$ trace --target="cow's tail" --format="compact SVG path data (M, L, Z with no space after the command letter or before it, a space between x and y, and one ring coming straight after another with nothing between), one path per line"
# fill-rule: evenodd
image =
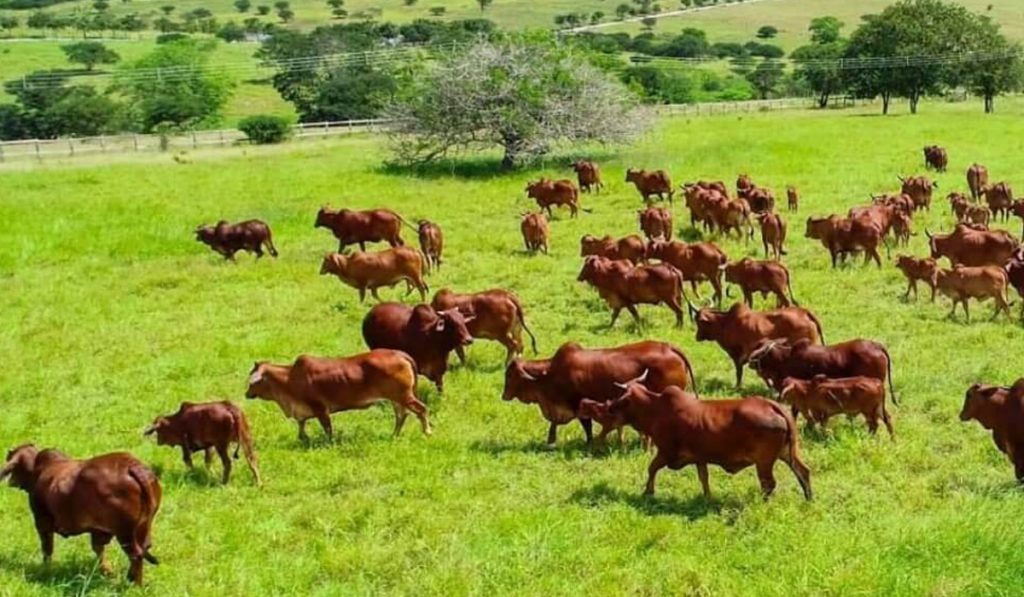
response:
M270 255L275 258L278 257L278 252L273 242L272 237L272 233L268 226L267 231L267 236L265 242L267 248Z
M887 374L890 396L891 399L894 405L899 406L899 402L894 387L892 369L893 368L892 359L886 347L881 346L882 351L885 355L887 362Z
M807 313L816 327L817 331L819 335L819 339L823 346L827 344L825 340L821 323L817 316L811 311L807 310Z
M687 370L694 395L699 399L699 392L697 383L690 360L686 356L684 353L672 345L671 349L683 362Z
M794 305L799 306L799 303L795 297L791 284L791 275L787 269L786 276L787 276L786 280L787 288L791 301ZM819 336L821 333L820 324L816 321L819 331Z
M418 368L416 362L412 356L405 352L401 350L397 351L402 358L410 365L413 371L414 379L414 385L419 374Z
M396 216L402 224L409 228L409 229L414 231L419 232L419 228L415 226L414 226L407 221L401 216L397 214L396 215Z
M154 565L158 565L160 561L150 552L151 544L150 530L153 519L159 506L157 499L150 490L150 483L156 480L152 472L142 464L132 464L128 470L128 474L139 487L141 500L141 516L133 532L133 542L141 550L143 559Z
M259 471L258 464L258 460L254 449L251 431L246 418L239 408L232 404L230 409L235 425L237 432L237 441L234 458L238 458L239 447L243 451L247 462L254 476L257 486L262 486L262 482Z
M791 414L777 402L769 400L772 409L783 418L786 424L787 440L786 455L784 459L795 475L808 501L812 499L812 492L809 469L799 456L799 433L796 422Z
M527 333L530 337L533 352L535 356L539 353L538 352L535 335L533 333L527 326L521 305L516 299L513 303L515 307L519 324Z

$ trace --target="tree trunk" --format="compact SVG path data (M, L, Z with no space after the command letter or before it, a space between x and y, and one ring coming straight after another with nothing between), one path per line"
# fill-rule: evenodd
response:
M822 91L819 96L818 103L818 107L821 109L827 108L830 96L829 91Z
M914 90L910 95L909 99L910 101L910 108L911 114L917 114L919 99L920 101L920 92Z
M891 96L891 92L883 92L882 96L883 102L883 115L888 115L889 111Z
M506 133L502 135L502 145L504 149L504 155L502 159L501 166L503 170L512 170L517 164L517 158L520 152L521 146L521 138L517 135L513 133Z
M988 114L994 113L994 96L991 94L986 94L984 99L985 113Z

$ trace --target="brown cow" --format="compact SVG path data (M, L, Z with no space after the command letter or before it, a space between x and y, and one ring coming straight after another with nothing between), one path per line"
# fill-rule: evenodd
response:
M712 206L728 201L727 195L714 190L705 189L697 185L687 184L682 187L686 204L690 211L691 226L696 228L698 221L705 230L711 231L715 229L715 223L711 211Z
M774 210L775 200L773 193L768 189L760 187L756 187L747 191L746 196L741 198L746 200L751 211L757 214L768 213Z
M387 241L392 247L403 246L404 242L400 235L402 225L411 226L395 212L387 209L379 209L360 211L345 209L335 211L323 206L317 213L314 228L328 228L339 241L339 253L344 251L347 246L358 243L361 250L365 251L365 243Z
M523 353L522 331L525 330L530 336L534 353L537 353L536 340L533 333L526 325L522 306L518 297L510 291L502 289L495 289L474 293L456 293L446 288L436 292L430 306L439 313L456 308L465 318L468 331L474 338L494 340L502 344L507 350L506 364ZM465 354L461 344L454 349L461 360L465 364Z
M883 422L893 440L894 432L889 414L886 409L884 384L876 378L861 376L830 379L824 375L817 375L808 380L804 380L788 377L782 382L783 386L779 397L781 401L792 405L795 411L807 418L809 426L813 427L817 423L824 428L829 418L838 414L845 414L851 417L860 414L865 417L869 431L873 435L877 432L879 419Z
M427 408L417 397L415 392L417 369L413 358L404 352L393 350L373 350L344 358L320 358L307 355L300 355L292 365L277 365L258 361L250 372L246 399L258 398L274 402L280 407L285 416L297 420L299 440L304 442L309 440L305 430L306 422L314 417L320 423L329 441L333 441L333 428L330 415L336 412L365 409L385 399L393 404L395 415L394 436L400 434L409 410L420 419L423 434L429 436L431 432Z
M987 229L989 225L991 217L991 213L988 207L981 205L971 205L966 209L964 217L964 222L970 224L975 224Z
M917 281L923 281L931 290L931 301L935 301L938 266L936 259L930 257L920 259L905 255L901 255L897 257L896 265L908 280L908 288L903 298L908 299L912 290L916 300L918 296Z
M997 448L1009 457L1014 466L1016 480L1024 485L1024 378L1020 378L1010 387L974 384L967 390L963 407L960 414L960 421L976 420L984 429L992 431L992 438Z
M552 448L556 441L557 427L578 419L584 430L588 445L592 440L591 420L579 414L580 403L585 398L600 402L612 400L620 394L614 384L629 381L647 373L643 383L655 391L662 390L671 386L697 388L691 365L684 353L672 345L664 342L645 341L606 349L586 349L576 343L564 343L550 359L527 361L516 359L506 369L502 400L509 401L515 399L527 404L538 404L544 417L550 424L546 443ZM609 425L602 429L601 439L620 425Z
M143 585L143 559L155 565L159 562L151 553L151 527L161 503L162 489L156 476L141 462L128 453L113 453L82 460L74 460L54 449L39 450L31 443L13 449L7 453L5 465L0 470L0 482L10 476L10 485L27 492L41 546L44 564L52 560L55 533L65 537L90 533L92 547L99 561L99 570L105 574L112 573L105 555L105 546L115 537L130 560L128 579L136 585Z
M773 470L776 460L782 460L793 471L807 500L812 499L810 472L801 459L799 451L799 434L793 417L778 403L759 397L730 400L703 401L677 387L670 387L660 392L652 391L640 383L630 383L624 389L624 393L609 404L608 413L637 429L640 433L651 437L657 451L649 466L644 495L654 495L656 474L665 466L676 471L690 464L696 465L705 498L710 500L708 465L717 465L729 473L734 474L752 465L756 467L762 491L766 498L772 494L776 486Z
M812 344L819 344L823 342L821 323L813 313L803 308L791 307L756 313L744 303L736 303L727 311L716 311L706 308L691 311L696 321L697 331L696 338L698 342L714 341L727 353L734 363L737 389L741 386L744 367L753 351L765 340L776 339L785 339L793 343L805 339Z
M1015 200L1010 209L1010 213L1015 216L1022 220L1022 236L1024 236L1024 200Z
M227 484L230 478L232 466L229 450L231 442L236 444L234 458L238 459L239 449L243 450L257 487L262 485L249 425L244 413L234 404L228 401L198 404L184 401L176 413L157 417L145 432L146 437L155 433L158 445L180 446L182 453L183 462L189 469L193 468L192 453L203 450L207 469L212 465L212 450L216 450L222 464L222 483Z
M892 224L892 228L897 246L908 246L910 241L910 237L917 235L913 231L912 219L909 214L902 212L897 212L894 217Z
M799 207L799 194L797 188L793 186L787 186L787 195L788 209L793 212L797 212Z
M229 224L222 219L214 226L200 226L195 229L196 240L206 245L229 260L234 260L235 252L242 251L254 253L257 259L263 256L263 247L265 246L270 255L276 258L278 253L272 241L272 234L268 225L263 221L253 219L234 224Z
M915 205L913 200L909 195L903 194L885 194L877 196L871 195L873 205L880 205L891 206L895 211L895 213L903 213L912 216L915 210Z
M539 250L548 255L549 228L548 221L543 213L526 213L521 215L521 230L526 250L529 253L534 253Z
M711 219L714 225L723 235L727 236L731 230L735 230L738 238L744 238L743 227L747 228L747 239L752 238L754 230L750 217L750 210L744 200L725 200L709 204L709 211Z
M953 192L948 195L951 211L956 216L957 222L961 222L965 221L966 215L969 208L971 206L970 199L960 192Z
M755 188L755 185L749 175L744 173L739 175L736 182L736 187L737 195L742 198L746 198L749 191Z
M686 243L679 241L668 241L654 240L647 243L646 258L657 259L674 267L681 273L684 279L689 281L695 295L699 298L698 283L704 281L710 282L714 290L714 302L720 304L722 297L722 275L723 267L728 261L726 254L716 245L710 242Z
M939 259L945 256L953 266L959 264L970 266L1002 265L1010 258L1020 245L1012 236L1004 231L995 231L979 230L964 224L958 224L952 233L944 235L937 234L933 235L926 230L932 258Z
M672 310L676 317L676 325L682 327L683 321L682 301L688 300L683 292L683 278L680 272L670 265L664 264L635 266L628 261L623 260L613 261L603 257L591 256L586 258L577 280L590 284L613 311L609 327L613 327L623 307L633 316L638 328L643 326L635 305L642 304L664 304Z
M775 260L780 260L782 255L787 254L784 247L787 230L786 222L780 215L772 213L760 213L758 217L765 256L765 259L769 257L770 252L774 254Z
M966 321L969 322L968 302L971 297L983 301L991 297L996 304L993 320L1003 311L1011 318L1007 291L1008 283L1008 273L1001 266L989 266L971 267L957 265L951 270L939 270L936 277L937 289L944 295L952 299L952 309L948 317L954 318L957 304L963 303Z
M535 200L540 209L547 212L548 217L552 217L552 206L567 206L570 210L571 217L576 217L579 209L579 191L571 180L559 180L555 181L545 178L528 183L526 187L527 196Z
M421 250L427 259L427 264L435 270L439 270L442 262L442 255L444 243L442 230L437 224L425 219L421 219L418 223L418 234Z
M633 183L645 202L650 201L650 196L657 195L659 200L663 201L667 198L671 206L673 201L674 191L669 175L663 170L648 171L646 170L635 170L631 168L626 171L625 183Z
M671 240L673 233L673 216L669 209L658 207L649 207L644 210L638 210L640 228L648 240L660 239Z
M598 192L604 187L601 177L600 168L595 162L588 160L580 160L571 164L571 168L576 172L579 186L582 192L589 192L593 191Z
M901 193L911 197L915 206L915 210L923 208L930 211L930 206L932 201L933 189L938 187L938 183L932 181L928 178L924 176L913 176L905 179L898 177L902 185Z
M753 294L760 291L762 298L766 298L769 293L774 294L779 307L787 307L793 304L797 304L792 293L790 272L783 264L773 261L760 261L747 257L738 261L728 264L723 267L726 282L738 285L743 293L744 301L748 306L753 307Z
M982 188L982 193L994 217L1001 218L1005 221L1009 218L1013 206L1014 200L1013 190L1007 182L1001 182L991 185L987 185Z
M373 307L363 319L362 334L369 349L381 348L403 351L414 359L418 373L433 381L439 392L443 392L443 378L447 371L449 354L456 348L470 345L474 341L467 327L476 317L463 315L457 308L441 311L436 311L428 305L423 304L412 307L398 303L383 303Z
M967 181L972 197L976 202L981 197L983 189L988 186L989 174L985 166L975 163L967 171Z
M792 341L769 339L761 342L749 356L751 366L772 390L780 391L785 378L811 379L816 375L837 378L863 376L877 379L884 383L887 378L894 403L898 402L892 382L892 360L885 346L877 342L861 339L857 339L826 346L815 345L807 340Z
M933 145L924 148L925 167L933 169L940 172L945 172L948 164L948 155L946 150L942 147Z
M882 231L877 224L866 218L842 218L832 215L827 218L808 218L807 222L806 237L819 240L830 252L833 268L837 267L838 258L861 250L865 252L865 265L873 258L878 266L881 267L881 260L878 250L879 244L884 244Z
M902 213L894 204L873 204L869 206L851 208L848 213L848 218L865 220L875 224L880 230L883 237L887 236L891 233L897 214ZM913 214L911 210L908 214Z
M617 240L607 235L601 238L597 238L591 235L586 235L581 238L581 257L586 257L592 255L601 256L613 260L625 259L635 264L639 264L645 260L646 247L643 239L637 235L629 235Z
M343 283L359 290L360 303L364 302L366 290L370 290L371 295L380 302L377 289L381 287L391 287L404 280L409 286L407 293L414 287L419 290L422 300L426 300L427 285L422 276L427 267L427 258L419 250L408 247L398 247L374 253L357 252L347 255L336 253L328 254L323 258L320 275L334 274Z
M1016 290L1019 296L1024 297L1024 251L1018 250L1010 260L1003 266L1008 276L1008 281ZM1022 302L1022 308L1021 317L1024 321L1024 302Z

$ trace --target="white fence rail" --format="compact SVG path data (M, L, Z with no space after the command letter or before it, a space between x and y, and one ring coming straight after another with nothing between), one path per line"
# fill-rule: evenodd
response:
M9 141L0 142L0 162L30 159L63 158L87 155L190 150L247 143L245 135L237 129L198 131L173 135L131 134L91 137ZM654 107L659 114L679 116L707 116L743 112L756 112L811 108L814 102L808 98L787 98L782 99L694 104L662 105ZM296 140L362 133L377 133L392 121L384 119L355 120L297 124L293 128L292 139ZM850 105L850 100L838 99L836 105Z

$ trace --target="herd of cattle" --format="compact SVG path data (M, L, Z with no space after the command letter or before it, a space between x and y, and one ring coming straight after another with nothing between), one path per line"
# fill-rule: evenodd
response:
M444 235L439 225L423 219L415 226L387 208L364 211L320 209L314 227L328 229L338 241L338 252L325 255L320 271L378 300L364 318L362 331L368 352L342 358L298 357L292 364L254 363L245 397L273 402L298 425L299 440L307 441L306 422L314 418L332 439L331 414L391 402L398 436L410 411L419 419L424 435L432 433L427 406L417 397L417 377L423 375L442 393L452 351L465 363L465 350L476 338L496 341L507 349L502 399L537 405L548 424L547 444L555 446L558 427L578 420L590 444L593 420L602 425L599 439L632 426L655 451L644 492L653 495L657 472L695 464L705 496L710 496L707 465L717 465L732 474L754 465L765 497L775 489L774 464L781 459L793 473L807 500L812 498L811 472L801 458L796 418L824 426L833 415L863 415L873 435L881 422L894 437L885 395L896 405L892 360L883 344L863 338L827 345L820 320L794 298L789 270L783 264L787 227L771 191L740 175L734 197L723 182L690 182L680 187L694 229L749 240L759 228L766 260L745 258L732 262L716 243L674 241L673 203L676 190L666 172L628 169L626 176L648 205L638 213L641 234L621 238L585 236L579 241L583 263L577 280L591 285L611 309L611 326L625 308L641 327L637 304L665 304L683 327L687 314L695 325L697 342L716 342L733 361L738 390L746 367L755 371L778 400L755 396L734 400L701 400L692 364L682 350L666 342L644 341L597 350L569 341L545 359L524 360L523 330L538 350L518 296L502 288L467 294L441 289L427 304L427 276L443 264ZM142 584L144 562L157 563L151 552L151 527L163 496L157 476L129 453L114 453L80 461L27 443L9 451L0 475L28 493L45 562L53 555L53 535L89 534L102 571L110 572L103 549L115 537L130 560L129 580ZM899 256L896 262L916 297L918 280L967 309L969 298L992 298L1009 315L1008 285L1024 294L1024 250L1009 232L988 229L991 223L1015 215L1024 219L1024 201L1015 201L1007 183L989 184L987 170L976 164L967 171L969 194L951 193L948 198L957 222L952 234L929 234L930 257ZM833 266L857 252L881 266L880 245L908 243L917 211L930 210L935 183L920 175L902 180L900 192L872 197L871 203L846 214L807 219L805 237L818 240L829 251ZM230 402L183 403L176 413L158 416L144 433L163 445L178 447L188 468L194 452L203 452L208 467L216 451L227 484L232 469L230 447L243 451L257 485L262 484L249 426L242 410ZM1024 381L1008 387L973 385L966 393L961 419L979 421L1013 462L1017 479L1024 482ZM604 186L599 167L589 160L573 163L579 181L541 179L525 187L542 211L522 215L521 230L527 252L548 251L552 208L565 206L577 217L581 192L598 194ZM239 251L278 256L269 226L260 220L197 228L196 239L230 260ZM421 305L379 301L378 289L402 284L419 293ZM949 165L946 151L934 146L925 149L926 165L941 171ZM739 286L744 300L722 310L724 285ZM697 307L686 293L686 283L697 300L702 282L712 286L709 305ZM775 296L776 309L754 310L754 294ZM786 208L794 214L801 205L798 190L788 187ZM406 245L401 235L404 226L417 231L420 250ZM391 248L367 253L366 243L387 242ZM653 198L669 202L666 208L649 204ZM939 268L940 258L948 258L952 269Z

